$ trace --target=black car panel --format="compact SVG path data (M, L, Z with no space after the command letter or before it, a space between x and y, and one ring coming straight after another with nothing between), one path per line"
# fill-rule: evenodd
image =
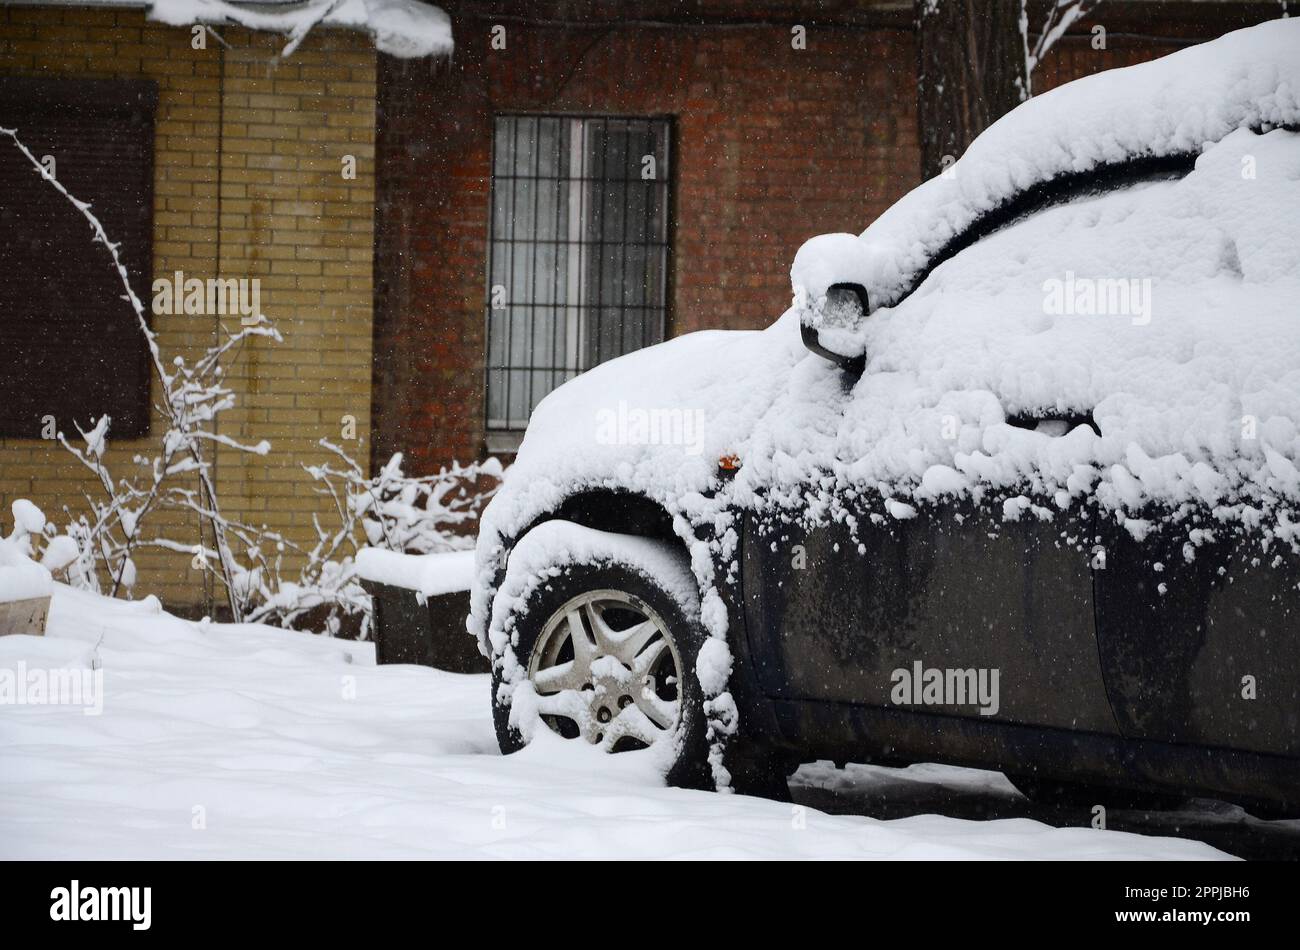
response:
M746 623L761 686L772 697L893 707L898 670L982 670L997 673L997 709L991 715L989 704L929 705L917 702L905 706L919 712L1109 733L1118 732L1107 701L1094 634L1092 588L1085 524L1072 524L1062 515L1044 522L1028 512L1020 521L1004 522L976 508L945 505L920 510L914 518L875 524L859 510L856 533L841 522L807 529L760 514L750 515L744 538L744 580Z
M1284 755L1300 755L1300 590L1300 559L1284 543L1262 550L1258 538L1211 540L1198 546L1187 540L1187 531L1157 530L1139 540L1121 525L1111 523L1102 528L1108 567L1096 575L1098 637L1109 696L1124 735L1137 738L1231 748Z
M936 762L1022 774L1027 773L1088 785L1161 790L1177 794L1199 793L1228 798L1269 815L1284 814L1292 818L1300 808L1300 758L1123 738L1119 736L991 722L980 718L937 717L896 708L869 707L846 703L774 700L772 704L780 748L801 750L804 758L824 758L898 765L916 762ZM1105 792L1098 790L1098 804L1105 803Z

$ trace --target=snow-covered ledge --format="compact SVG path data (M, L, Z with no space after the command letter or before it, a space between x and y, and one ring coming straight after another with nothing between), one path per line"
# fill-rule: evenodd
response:
M469 590L472 584L474 564L474 550L418 555L404 554L383 549L367 547L358 552L356 562L357 572L362 579L414 591L427 598Z
M256 3L225 0L16 0L33 5L95 7L107 6L145 9L150 19L176 26L231 23L257 30L283 33L290 39L281 56L290 55L314 27L321 26L364 30L372 35L379 51L399 58L415 58L450 55L453 47L450 19L441 8L418 0L265 0Z

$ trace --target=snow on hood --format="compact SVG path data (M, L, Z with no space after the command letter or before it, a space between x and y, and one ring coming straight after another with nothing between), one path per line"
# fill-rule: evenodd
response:
M1024 104L980 137L955 180L932 180L900 201L865 233L901 250L879 279L895 279L972 215L1041 174L1151 149L1198 149L1194 170L1180 180L1148 182L1042 211L987 237L936 268L921 287L897 306L878 309L864 322L867 368L857 382L801 346L796 308L765 331L694 333L606 363L555 390L536 410L517 460L482 519L469 626L485 649L492 588L509 540L576 490L598 486L642 493L664 505L689 543L693 525L708 523L726 536L726 510L763 498L812 518L837 517L836 500L846 489L880 498L871 520L910 516L914 502L953 496L1003 496L1008 518L1024 510L1015 493L1024 492L1060 514L1092 503L1135 525L1155 507L1169 512L1190 503L1223 523L1259 530L1264 538L1300 544L1300 430L1300 134L1282 128L1260 134L1251 127L1299 119L1300 21L1277 21L1148 64L1082 80ZM1082 426L1064 435L1008 425L1016 413L1093 413L1102 435ZM691 556L703 589L710 585L710 553L694 545ZM741 459L734 479L718 479L719 457Z
M873 306L894 304L906 294L938 250L980 218L1026 188L1066 173L1082 172L1137 156L1165 156L1196 151L1238 129L1300 125L1300 18L1275 20L1148 62L1084 77L1030 99L985 129L948 171L915 188L874 221L860 236L862 248L845 247L837 234L812 239L812 253L797 255L791 276L797 304L824 296L830 283L855 282L867 287Z
M495 573L504 553L503 540L513 538L538 515L556 509L569 495L587 488L625 489L648 495L674 514L696 519L713 504L704 494L716 485L719 457L742 453L747 438L787 388L795 367L804 367L834 386L839 379L825 361L808 361L794 322L787 316L765 331L705 331L688 334L599 365L553 391L535 408L515 463L507 470L499 493L484 511L480 527L469 625L487 656L487 619ZM698 574L708 570L703 553L695 565Z

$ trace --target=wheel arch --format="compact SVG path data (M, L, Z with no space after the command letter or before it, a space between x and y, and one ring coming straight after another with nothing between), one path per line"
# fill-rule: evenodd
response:
M488 589L482 629L479 633L480 651L492 658L492 652L487 643L494 597L504 583L512 554L520 542L539 526L553 520L569 521L587 528L660 540L670 543L690 560L689 543L675 531L673 518L662 504L641 493L623 489L597 487L573 491L557 504L537 515L511 536L500 537L500 546L496 554L492 581Z
M683 539L674 529L673 518L664 506L643 494L626 490L599 488L583 490L569 495L558 505L533 520L516 536L510 547L539 525L550 520L570 521L588 528L667 541L686 548Z

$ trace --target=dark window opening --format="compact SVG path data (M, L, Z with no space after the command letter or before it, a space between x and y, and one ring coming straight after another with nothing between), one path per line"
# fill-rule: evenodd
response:
M667 305L670 124L667 119L502 114L495 119L487 303L487 428L491 431L522 431L537 403L556 386L601 362L663 340Z
M8 136L0 136L0 301L0 437L37 438L46 433L50 416L69 439L75 439L74 422L84 429L104 414L112 416L111 436L134 437L150 431L149 370L147 345L107 249L96 241L87 220L37 172ZM132 288L148 312L151 298L154 118L158 91L153 81L131 80L0 78L0 126L13 129L38 160L52 161L54 176L74 196L89 203L111 240L116 242Z

